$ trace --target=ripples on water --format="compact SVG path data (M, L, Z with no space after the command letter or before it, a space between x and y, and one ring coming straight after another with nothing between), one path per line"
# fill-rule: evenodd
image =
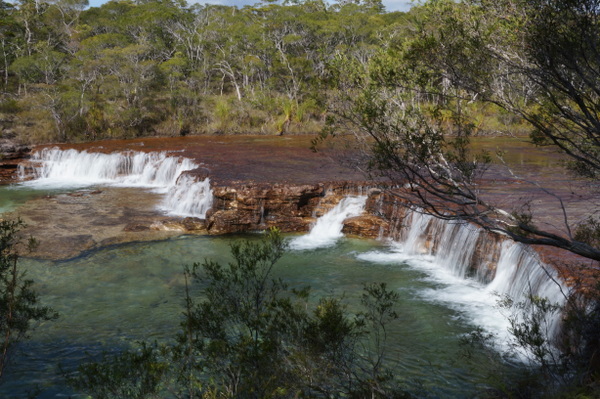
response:
M36 280L36 288L43 302L60 312L59 320L39 326L31 340L21 345L0 393L14 397L25 397L25 391L37 385L42 389L41 398L55 398L67 392L57 370L59 366L72 371L87 355L122 347L135 340L163 340L173 336L178 330L183 304L183 265L201 261L206 258L227 262L230 242L239 238L185 237L166 241L131 244L100 250L80 258L64 262L44 262L25 259L23 265L31 278ZM457 362L460 336L474 329L473 319L468 313L443 301L431 300L428 294L448 286L442 281L431 279L429 274L392 257L394 252L375 241L343 239L333 247L307 251L292 251L284 256L276 272L294 287L311 286L314 295L343 295L351 308L357 303L364 283L385 281L402 296L399 305L400 320L393 326L389 356L397 362L397 374L426 397L463 397L473 389L476 378L466 367ZM390 256L387 261L368 259L378 253Z
M40 398L59 398L72 394L62 380L59 370L74 371L80 362L101 352L118 350L137 340L168 340L178 331L183 309L183 266L209 258L223 262L229 261L229 244L240 237L199 237L195 236L156 242L137 243L105 248L68 261L57 262L22 259L22 265L32 280L43 304L52 307L61 314L57 321L44 323L35 330L31 339L20 344L0 389L0 397L25 398L28 391L40 388ZM340 239L336 244L337 235L328 247L300 246L286 254L275 272L293 287L311 286L314 297L326 295L344 296L351 310L355 310L365 282L385 282L400 294L399 311L401 317L391 330L388 357L396 362L395 373L422 397L469 397L486 367L479 367L478 374L459 361L459 338L481 324L498 333L504 328L501 318L492 312L493 299L486 298L482 306L472 299L482 295L483 287L473 282L445 274L426 257L406 257L395 247L368 240ZM0 191L0 213L13 208L29 199L49 194L43 191L2 187Z

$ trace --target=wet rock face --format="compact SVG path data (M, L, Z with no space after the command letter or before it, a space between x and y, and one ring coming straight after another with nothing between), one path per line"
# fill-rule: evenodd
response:
M4 182L6 183L16 181L17 177L17 169L20 162L24 159L28 157L31 150L29 146L22 145L9 138L2 138L0 141L0 182Z
M273 227L277 227L283 232L301 232L308 231L315 218L321 216L335 206L344 196L361 194L367 185L363 182L351 182L343 181L339 182L308 184L240 184L216 185L212 187L214 199L212 209L207 213L206 226L209 234L225 234L264 230ZM369 237L375 236L380 230L381 219L376 218L362 220L361 227L356 226L355 231L362 231Z
M276 184L271 186L267 185L243 185L213 186L214 201L212 209L207 213L206 224L209 234L223 234L262 230L275 226L284 232L306 231L313 220L312 213L324 195L325 189L323 185L290 185Z
M378 236L383 237L387 237L393 239L399 239L398 235L404 224L403 223L407 213L407 208L401 205L400 201L388 191L377 189L371 189L368 198L365 209L365 213L378 217L378 220L372 219L372 223L377 224L370 229L378 228Z
M345 220L342 232L347 235L351 235L361 237L375 239L383 237L383 232L389 231L389 223L384 217L373 215L365 215L361 216L353 217Z

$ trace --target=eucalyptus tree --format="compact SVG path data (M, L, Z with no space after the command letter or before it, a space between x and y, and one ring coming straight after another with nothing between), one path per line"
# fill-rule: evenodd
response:
M599 345L596 332L600 317L600 294L597 287L600 252L599 203L592 195L585 219L573 220L562 198L546 186L540 190L554 201L561 226L542 224L535 217L535 207L526 201L513 203L506 209L491 196L482 182L490 166L491 154L473 150L471 138L477 128L471 112L474 103L487 104L530 123L532 141L541 145L551 145L567 157L571 171L587 182L589 191L597 190L600 141L598 126L600 58L597 53L600 43L599 7L594 0L492 1L455 2L442 0L429 2L410 11L416 17L409 37L391 41L366 62L351 57L338 57L335 72L340 92L333 105L334 131L353 132L365 151L355 162L376 174L387 176L399 188L389 191L410 209L457 222L469 222L523 243L561 248L560 268L569 271L570 283L584 285L583 289L566 292L564 331L553 351L559 350L546 384L558 375L566 376L567 383L580 384L593 391L598 375L597 356ZM539 360L546 360L548 338L539 332L540 320L556 307L539 298L533 298L522 319L512 321L517 345L538 349Z
M503 210L488 199L477 180L487 171L490 155L471 151L470 142L475 126L469 116L468 105L477 100L494 104L529 121L534 129L532 137L538 144L553 144L571 158L574 169L589 177L596 176L599 144L597 113L590 111L598 108L596 76L599 66L595 43L598 39L597 8L592 8L593 1L581 0L573 3L556 0L552 2L458 3L447 1L434 1L413 12L421 13L418 29L412 37L377 53L368 63L340 59L339 70L346 71L339 74L342 94L334 108L341 126L350 123L370 147L368 158L372 169L406 186L394 193L406 200L406 204L441 218L470 221L488 230L499 232L523 243L554 246L600 262L600 249L587 243L581 234L577 235L565 216L564 236L537 226L526 209ZM557 33L550 34L550 28L561 27Z
M23 47L21 50L24 55L31 56L34 50L34 46L39 37L38 33L43 29L42 16L48 4L35 0L23 0L16 3L18 11L17 16L19 21L23 26Z
M88 0L58 0L48 2L48 7L44 15L44 25L48 26L54 34L56 42L55 47L62 52L72 55L78 48L78 41L77 36L79 32L79 17L84 10L89 5Z
M2 70L4 90L7 91L9 82L9 68L17 55L18 48L21 44L19 39L22 33L23 27L18 21L15 14L16 10L12 4L2 1L0 3L0 39L2 63Z

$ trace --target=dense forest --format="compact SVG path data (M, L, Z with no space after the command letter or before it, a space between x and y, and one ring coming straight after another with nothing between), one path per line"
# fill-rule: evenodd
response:
M331 78L330 65L340 55L366 60L375 49L385 45L411 24L403 13L384 14L381 2L346 3L341 2L330 6L321 1L291 2L287 5L265 3L243 8L195 4L191 6L179 1L111 1L98 8L87 8L87 1L41 1L27 0L13 4L1 2L2 84L3 97L0 109L4 126L27 142L90 140L109 137L132 137L144 135L179 135L205 133L253 133L314 132L320 129L329 93L335 86Z
M24 143L94 140L104 138L126 138L150 135L164 135L251 133L257 134L314 133L323 129L328 111L338 100L340 90L344 90L339 77L346 74L349 61L365 66L376 53L401 49L421 34L442 23L431 18L437 13L431 6L414 7L409 13L386 13L380 1L345 1L329 4L320 0L288 1L282 5L267 1L242 8L213 5L188 5L182 1L111 1L98 8L87 8L87 1L67 0L50 1L25 0L14 3L1 2L0 19L2 94L0 112L4 137L15 137ZM481 106L477 110L478 124L482 131L496 131L514 120ZM441 76L431 81L443 85ZM411 61L396 59L408 66Z

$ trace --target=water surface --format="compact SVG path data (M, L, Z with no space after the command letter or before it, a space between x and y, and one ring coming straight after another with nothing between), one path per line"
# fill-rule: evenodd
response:
M58 366L71 371L88 356L122 347L136 340L168 340L178 331L183 305L183 265L209 258L224 261L229 260L228 247L232 241L240 238L183 237L164 241L129 244L99 250L82 257L63 262L38 261L24 258L22 265L36 282L36 288L45 304L51 306L61 314L58 320L41 324L28 341L20 345L0 393L15 398L26 397L26 391L38 386L41 390L41 398L57 398L70 393L60 377ZM399 304L400 320L394 324L388 355L396 362L396 374L410 387L429 397L463 397L472 391L481 374L474 373L458 360L459 340L462 335L474 329L473 319L468 313L426 296L428 291L441 289L448 284L430 278L427 273L406 263L361 260L361 254L388 250L381 243L364 240L342 239L336 246L308 251L291 251L284 256L275 273L296 287L311 286L315 298L324 295L344 296L351 310L356 309L355 305L365 283L384 281L402 296Z

